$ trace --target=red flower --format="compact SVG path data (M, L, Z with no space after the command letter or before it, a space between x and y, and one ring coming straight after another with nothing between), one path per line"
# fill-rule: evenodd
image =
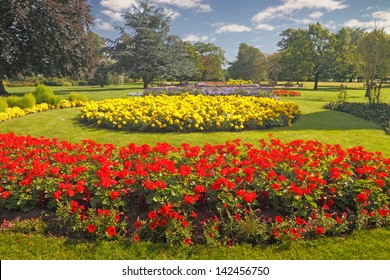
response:
M95 232L96 228L97 227L93 224L89 224L87 228L88 232L91 233Z
M2 198L5 199L9 197L11 193L9 192L11 191L6 191L2 193Z
M202 193L206 192L206 190L204 186L200 185L196 185L194 188L194 192L198 193Z
M114 236L116 233L117 232L115 227L111 226L109 227L108 227L106 231L107 233L110 237Z
M142 224L138 219L136 222L135 221L133 225L137 228L135 229L139 229L142 225Z
M116 191L112 191L110 194L110 196L113 201L119 196L120 196L120 193Z
M136 242L140 242L139 241L140 238L138 234L135 234L133 239L135 243Z
M150 229L153 230L157 228L157 223L155 222L151 222L149 226Z
M195 200L194 199L194 198L188 195L185 195L184 198L184 200L187 205L192 204L193 204Z
M276 216L275 219L276 223L281 223L283 220L284 219L280 216Z
M191 239L190 238L186 238L184 241L185 244L187 245L191 244Z
M53 193L53 198L56 200L60 199L62 192L61 190L58 190Z
M237 221L241 220L241 215L240 214L236 214L235 219Z
M357 202L364 203L368 200L368 196L367 193L361 193L357 195L356 198Z
M153 220L157 218L157 212L155 211L150 211L148 214L148 218L151 220Z
M279 236L278 230L276 228L273 232L273 234L275 237L276 238L280 237Z
M317 227L316 229L316 233L319 235L321 235L325 233L325 230L321 227Z

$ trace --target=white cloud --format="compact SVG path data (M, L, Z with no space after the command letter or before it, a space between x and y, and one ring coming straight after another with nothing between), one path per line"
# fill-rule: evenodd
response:
M390 10L386 10L388 11L378 11L373 13L372 16L376 19L382 20L385 21L390 21Z
M329 21L324 23L324 27L331 30L335 30L338 29L338 23L335 21L331 20Z
M206 41L210 38L207 36L203 36L192 34L187 35L184 39L183 37L183 41L195 42L202 41Z
M132 4L136 4L136 0L103 0L99 2L102 7L105 7L115 12L120 12L125 9L126 9L132 5Z
M386 10L388 11L379 11L372 13L372 20L370 21L360 21L356 19L352 19L348 21L344 24L344 26L354 28L362 28L367 30L368 32L376 27L380 28L384 28L385 32L389 33L390 31L390 10Z
M253 30L251 28L244 25L232 24L226 24L228 25L223 25L217 28L215 32L218 34L223 33L233 32L237 33L248 32Z
M168 8L164 8L164 13L168 16L170 16L172 20L174 20L178 17L180 17L180 13L179 12Z
M102 10L101 13L113 19L118 21L122 21L124 20L121 13L119 12L114 12L110 10Z
M211 6L208 4L202 2L202 0L155 0L155 2L160 3L172 5L180 8L189 9L197 9L198 11L205 12L211 12L212 10Z
M323 14L323 13L319 11L316 11L312 13L308 16L313 19L317 19L321 17Z
M269 24L260 24L256 25L255 29L260 30L272 31L276 28L275 27Z
M95 22L96 28L102 30L109 30L113 29L113 27L110 23L106 22L101 19L96 19Z
M338 0L282 0L283 4L277 6L273 6L269 7L255 15L251 20L255 22L260 22L293 14L295 11L299 11L305 9L325 9L329 11L337 10L346 8L347 6L344 1Z

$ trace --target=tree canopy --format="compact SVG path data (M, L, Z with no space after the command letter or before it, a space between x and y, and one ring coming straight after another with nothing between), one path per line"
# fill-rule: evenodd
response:
M241 43L239 47L239 51L236 60L230 64L232 65L228 69L230 76L235 79L243 79L248 80L261 81L265 79L267 75L267 63L266 56L257 48L251 46L245 43Z
M65 0L61 1L47 0L26 0L22 1L10 0L2 0L0 8L0 94L7 95L3 82L4 77L19 74L40 74L51 77L61 77L65 76L74 77L88 73L90 69L96 62L96 55L94 51L94 38L90 30L93 20L90 14L90 9L85 0Z

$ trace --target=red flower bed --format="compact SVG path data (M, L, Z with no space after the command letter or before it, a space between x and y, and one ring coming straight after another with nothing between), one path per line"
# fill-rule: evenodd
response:
M274 90L272 91L275 95L280 96L300 96L301 94L301 93L297 91L288 90L282 89L284 90Z
M118 148L110 144L102 145L89 140L74 144L53 139L27 137L10 134L0 134L0 208L26 211L36 208L56 211L56 227L67 234L95 238L117 238L128 237L135 242L146 240L186 244L222 242L228 244L247 242L256 244L328 235L337 235L359 229L388 225L390 221L389 201L390 177L390 160L377 153L366 152L361 146L344 150L338 145L326 145L319 142L298 140L287 143L271 138L268 142L262 139L256 146L236 140L222 145L206 144L202 147L183 144L178 148L161 142L155 146L130 144L126 147Z

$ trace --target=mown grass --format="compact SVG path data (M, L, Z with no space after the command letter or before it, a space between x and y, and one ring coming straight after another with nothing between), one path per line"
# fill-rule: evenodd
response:
M381 151L386 157L390 157L390 136L386 134L380 126L348 114L322 109L323 105L337 99L338 84L327 84L321 83L318 91L311 90L312 83L305 83L300 97L289 97L280 99L296 102L303 112L300 120L291 127L260 131L204 133L140 133L98 129L81 124L78 119L79 108L55 110L27 116L0 123L0 133L12 132L25 135L52 137L73 142L79 142L84 139L92 139L101 143L112 143L118 146L124 146L131 142L142 144L146 143L153 145L158 142L167 142L177 146L184 142L196 145L207 143L215 144L239 138L246 142L255 143L262 138L268 138L268 134L272 133L274 137L286 141L297 139L312 139L331 144L339 143L343 147L362 146L371 151ZM7 259L205 259L304 259L308 260L329 259L390 259L390 227L366 231L357 232L349 236L296 242L289 244L263 247L244 245L229 247L217 247L195 246L171 247L161 244L152 244L148 243L132 244L122 241L100 241L96 242L38 235L0 234L0 259ZM92 100L100 100L108 98L126 97L130 91L141 91L141 85L102 88L82 87L54 87L55 93L65 99L70 92L78 92L86 95ZM364 102L364 89L361 83L349 85L348 100ZM382 100L390 104L390 87L385 87L382 91ZM32 90L27 88L9 88L10 93L19 95Z
M1 260L18 259L30 260L34 259L45 260L62 260L69 259L78 260L99 259L122 260L170 260L174 259L183 260L228 260L233 259L242 260L257 259L280 260L390 260L390 228L382 228L368 231L360 231L344 237L326 238L275 245L263 246L242 245L229 247L209 247L201 245L193 246L170 246L163 244L142 243L130 244L125 241L93 241L72 240L64 238L47 237L42 235L0 234L0 256Z

